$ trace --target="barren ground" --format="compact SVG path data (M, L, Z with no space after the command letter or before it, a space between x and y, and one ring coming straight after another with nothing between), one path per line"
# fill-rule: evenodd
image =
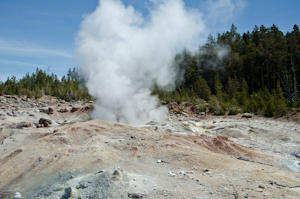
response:
M37 100L21 98L14 96L1 96L0 104L0 198L44 198L48 199L89 198L199 198L299 198L300 190L300 155L299 148L300 138L299 113L293 112L282 118L270 119L254 116L250 118L245 118L241 115L216 117L208 114L201 115L195 114L195 107L181 107L181 105L172 104L174 110L181 108L185 110L185 114L176 114L170 113L170 117L163 122L152 121L140 127L135 127L99 120L91 120L89 115L93 108L93 102L68 102L55 98L46 96ZM41 117L49 120L44 120L39 123Z

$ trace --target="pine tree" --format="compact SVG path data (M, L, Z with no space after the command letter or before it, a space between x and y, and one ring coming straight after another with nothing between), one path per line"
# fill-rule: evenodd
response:
M282 88L281 88L279 80L277 82L277 86L275 96L275 104L276 108L275 113L276 116L281 116L285 115L288 111L288 109L287 105L286 100L283 95Z

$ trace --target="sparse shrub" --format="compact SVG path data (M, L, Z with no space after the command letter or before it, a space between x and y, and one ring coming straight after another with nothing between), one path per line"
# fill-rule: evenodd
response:
M202 112L206 112L207 110L207 109L206 105L202 104L199 105L199 110L197 111Z
M275 115L276 108L274 102L274 98L271 96L270 96L268 101L267 102L266 107L265 114L267 117L271 117Z
M237 115L238 113L242 113L241 109L235 106L231 106L228 111L229 111L228 114L229 115Z
M211 97L210 101L209 105L210 104L209 108L210 112L214 113L214 115L225 115L225 111L223 106L221 102L220 102L216 96L212 96L214 97Z
M197 79L194 84L194 86L196 93L198 97L207 101L209 101L210 95L211 95L211 91L205 79L203 78L199 79Z
M244 111L246 112L253 113L257 113L258 109L259 111L259 106L257 102L254 98L253 95L248 102L244 107Z
M278 116L282 116L287 114L288 112L288 108L286 102L284 100L280 100L276 102L276 108L275 115ZM298 108L299 109L300 111L300 108Z

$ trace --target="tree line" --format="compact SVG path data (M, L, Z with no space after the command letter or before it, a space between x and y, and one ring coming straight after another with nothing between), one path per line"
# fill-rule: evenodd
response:
M35 73L30 74L28 73L21 79L17 80L15 76L6 78L8 79L4 82L0 82L0 87L1 95L25 95L30 98L32 97L39 98L45 95L49 95L58 97L69 101L72 100L90 100L91 98L86 87L84 79L80 76L79 71L74 67L72 71L70 68L66 76L62 76L62 79L58 78L56 74L49 74L44 70L37 68Z
M175 56L174 67L178 74L185 74L177 77L176 91L172 92L166 92L155 86L152 94L158 94L161 99L167 102L172 101L186 101L193 104L202 104L205 102L209 102L209 109L216 114L223 114L227 111L231 114L235 114L239 112L250 112L261 115L270 116L281 116L287 113L292 107L299 111L300 103L299 95L300 61L300 35L298 26L294 24L293 31L284 34L275 24L268 28L262 25L261 27L255 26L252 32L248 32L241 34L237 33L237 28L232 24L230 31L218 34L216 38L209 34L206 44L199 47L198 52L190 52L187 48Z

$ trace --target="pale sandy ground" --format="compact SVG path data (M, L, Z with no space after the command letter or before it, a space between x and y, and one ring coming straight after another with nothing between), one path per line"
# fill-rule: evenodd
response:
M92 110L92 103L75 102L71 103L48 97L44 97L36 101L17 98L0 97L0 198L81 198L262 198L300 198L300 187L293 187L300 185L300 163L298 158L292 155L299 149L300 135L300 128L299 124L255 117L248 119L242 119L241 115L226 117L175 115L171 114L169 119L163 122L152 122L140 127L135 127L98 120L90 120L89 115ZM36 124L41 117L53 120L50 127L36 128ZM29 122L29 127L21 127L19 122ZM49 107L53 109L53 113L49 114L40 111L47 112ZM68 112L57 112L65 107ZM11 111L12 117L6 114Z

